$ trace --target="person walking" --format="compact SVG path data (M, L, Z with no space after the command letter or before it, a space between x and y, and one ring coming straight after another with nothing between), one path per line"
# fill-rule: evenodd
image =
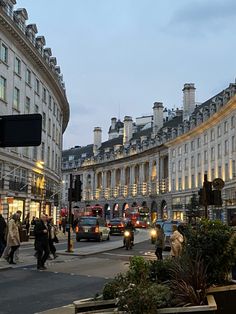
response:
M28 213L25 218L23 224L23 226L24 224L26 229L27 235L28 236L29 235L30 223L30 214Z
M48 221L49 237L49 249L51 254L53 255L54 259L58 257L58 255L56 255L56 248L54 244L54 243L58 243L57 232L57 228L54 224L52 216L51 218L50 216Z
M10 251L7 261L8 259L9 264L16 264L14 261L14 254L16 251L20 246L20 237L18 225L17 223L19 218L19 215L15 214L13 214L11 219L9 220L8 227L7 245L10 247Z
M6 237L7 225L4 218L3 217L1 213L0 215L0 257L1 257L4 250L6 246Z
M155 254L156 255L158 260L162 260L163 258L162 254L164 246L164 238L165 238L163 230L160 224L157 224L156 227L156 233L157 231L155 246L156 247Z
M180 256L182 251L182 247L184 240L183 236L178 230L178 229L177 225L173 225L172 228L173 233L172 234L170 237L170 241L171 249L170 255L173 257L178 257Z
M49 250L49 232L47 222L47 216L43 214L42 214L40 219L36 224L34 229L35 239L35 248L37 252L37 269L40 270L46 270L45 263L49 256L50 251Z

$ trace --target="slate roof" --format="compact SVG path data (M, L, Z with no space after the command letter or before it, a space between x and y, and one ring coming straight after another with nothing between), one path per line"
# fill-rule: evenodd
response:
M69 156L74 156L74 160L77 160L83 157L81 156L86 153L86 158L93 156L93 144L89 144L89 145L81 147L76 147L66 150L63 151L62 156L63 162L67 161L69 158Z

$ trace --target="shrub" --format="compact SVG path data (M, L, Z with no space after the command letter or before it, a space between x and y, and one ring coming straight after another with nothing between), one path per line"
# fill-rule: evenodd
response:
M174 261L173 258L167 258L163 260L150 261L149 272L149 277L152 282L161 283L165 282L171 279L170 274L170 269Z
M150 271L150 262L145 260L143 257L139 256L135 256L130 259L130 264L129 269L127 273L127 277L129 278L130 282L137 284L147 281L149 277Z
M154 284L139 285L131 284L124 290L119 293L118 298L118 309L125 312L135 314L156 314L158 308L167 307L171 305L172 295L169 288L166 285Z
M226 280L231 267L235 259L235 241L231 241L232 235L232 229L219 221L202 220L194 229L189 227L187 234L186 232L187 238L186 244L184 250L184 254L188 256L194 261L198 256L201 257L207 270L207 281L209 285L214 284L220 284Z
M103 299L105 300L117 298L118 295L120 291L126 289L130 283L126 275L120 274L118 274L114 279L104 285L103 292Z

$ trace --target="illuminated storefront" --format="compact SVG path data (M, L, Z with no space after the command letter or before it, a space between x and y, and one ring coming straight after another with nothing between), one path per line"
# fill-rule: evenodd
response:
M30 206L30 219L32 219L32 217L36 217L39 218L40 216L40 211L41 205L40 201L31 201Z
M21 219L21 221L24 216L25 202L25 200L23 199L21 199L10 197L7 198L8 208L8 218L10 218L15 212L20 210L22 212Z

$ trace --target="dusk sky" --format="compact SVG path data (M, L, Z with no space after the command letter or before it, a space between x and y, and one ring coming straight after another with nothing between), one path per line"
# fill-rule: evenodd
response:
M103 140L106 140L111 117L116 116L122 120L125 115L135 117L152 113L152 106L154 101L162 101L166 107L182 107L182 87L185 82L194 82L196 87L196 100L201 102L206 100L235 80L236 72L235 54L236 50L235 34L236 30L236 0L230 0L117 0L18 0L15 8L26 7L29 17L28 23L36 23L38 28L38 35L44 35L46 39L46 46L52 48L52 52L61 68L64 78L71 112L69 125L64 135L64 149L77 145L85 145L93 141L93 128L101 125L103 132Z

